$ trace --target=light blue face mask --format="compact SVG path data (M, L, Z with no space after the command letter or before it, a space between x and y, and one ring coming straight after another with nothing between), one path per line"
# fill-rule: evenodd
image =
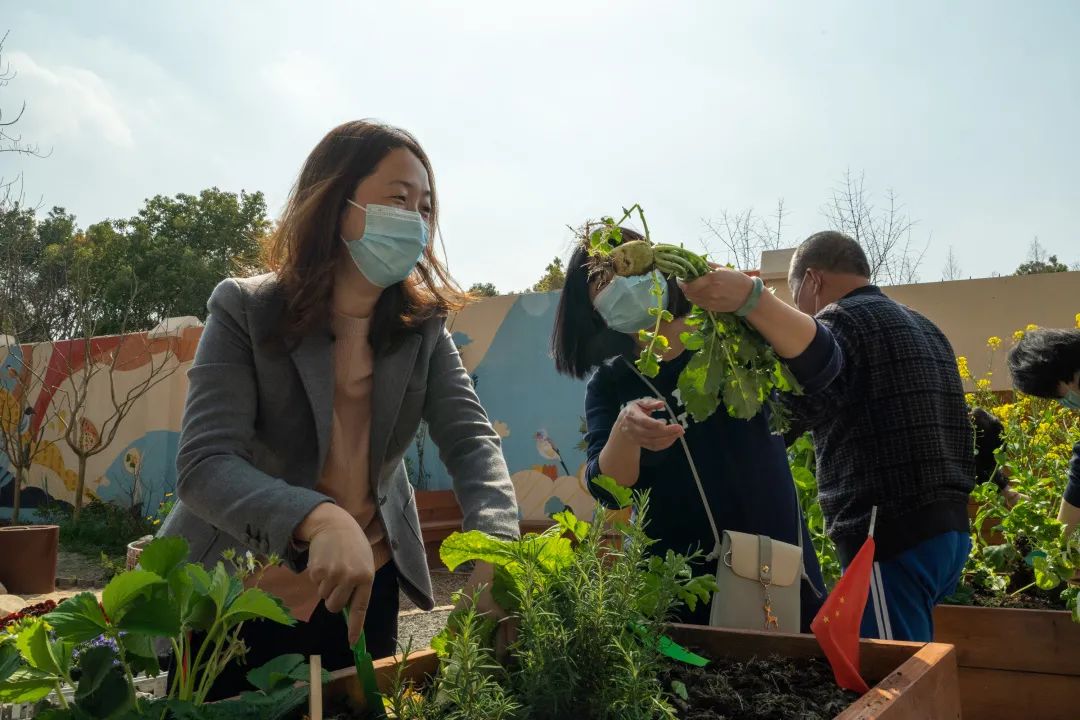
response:
M411 274L428 243L428 224L418 212L382 205L368 204L366 208L347 198L348 203L365 212L365 228L363 236L357 240L349 240L342 237L357 268L370 282L379 287L386 288L404 280Z
M1080 394L1077 390L1069 389L1066 393L1060 400L1061 404L1067 408L1076 411L1080 411Z
M668 301L668 290L667 281L657 270L650 274L630 277L617 276L595 296L593 305L610 329L631 335L654 324L657 319L649 313L649 309L657 306L656 298L653 294L654 278L658 277L663 288L663 304L666 308Z

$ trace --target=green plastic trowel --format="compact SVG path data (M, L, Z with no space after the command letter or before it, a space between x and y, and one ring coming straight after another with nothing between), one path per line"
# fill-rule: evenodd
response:
M373 659L366 647L366 639L365 634L362 630L358 640L352 648L356 673L362 689L368 712L367 717L377 720L386 720L386 714L382 696L379 690L373 664ZM347 623L349 616L348 607L343 612Z

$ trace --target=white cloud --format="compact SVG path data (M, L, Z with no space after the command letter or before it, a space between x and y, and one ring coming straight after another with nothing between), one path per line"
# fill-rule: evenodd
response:
M300 50L291 50L260 68L260 76L264 85L288 104L287 108L303 116L309 116L313 107L325 114L337 104L349 85L340 78L336 69L324 59Z
M44 147L59 140L85 142L99 140L121 148L129 149L134 147L135 139L130 123L108 83L95 73L87 69L66 65L47 67L23 52L11 52L9 65L18 72L19 88L30 100L24 120L33 124L35 139Z

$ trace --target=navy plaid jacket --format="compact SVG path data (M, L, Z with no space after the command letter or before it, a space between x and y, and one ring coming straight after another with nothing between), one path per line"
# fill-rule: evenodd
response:
M967 499L974 486L974 439L953 349L943 333L927 318L885 296L876 286L859 288L821 311L816 318L831 331L842 351L843 370L825 390L799 397L785 396L798 431L812 430L816 454L820 504L844 565L850 561L867 536L872 506L879 507L875 535L878 560L885 560L945 531L968 531Z

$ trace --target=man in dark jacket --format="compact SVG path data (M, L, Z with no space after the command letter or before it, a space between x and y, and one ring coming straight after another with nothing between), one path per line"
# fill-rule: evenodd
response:
M954 590L971 548L966 504L975 478L972 428L953 350L943 333L924 316L888 298L870 281L871 268L859 243L841 233L829 231L812 235L795 251L789 271L789 284L799 309L813 315L832 332L842 350L844 368L828 389L814 396L791 398L790 405L797 429L812 431L818 462L819 500L843 565L847 567L868 535L872 511L876 506L874 582L862 626L862 636L918 641L933 639L933 607Z

